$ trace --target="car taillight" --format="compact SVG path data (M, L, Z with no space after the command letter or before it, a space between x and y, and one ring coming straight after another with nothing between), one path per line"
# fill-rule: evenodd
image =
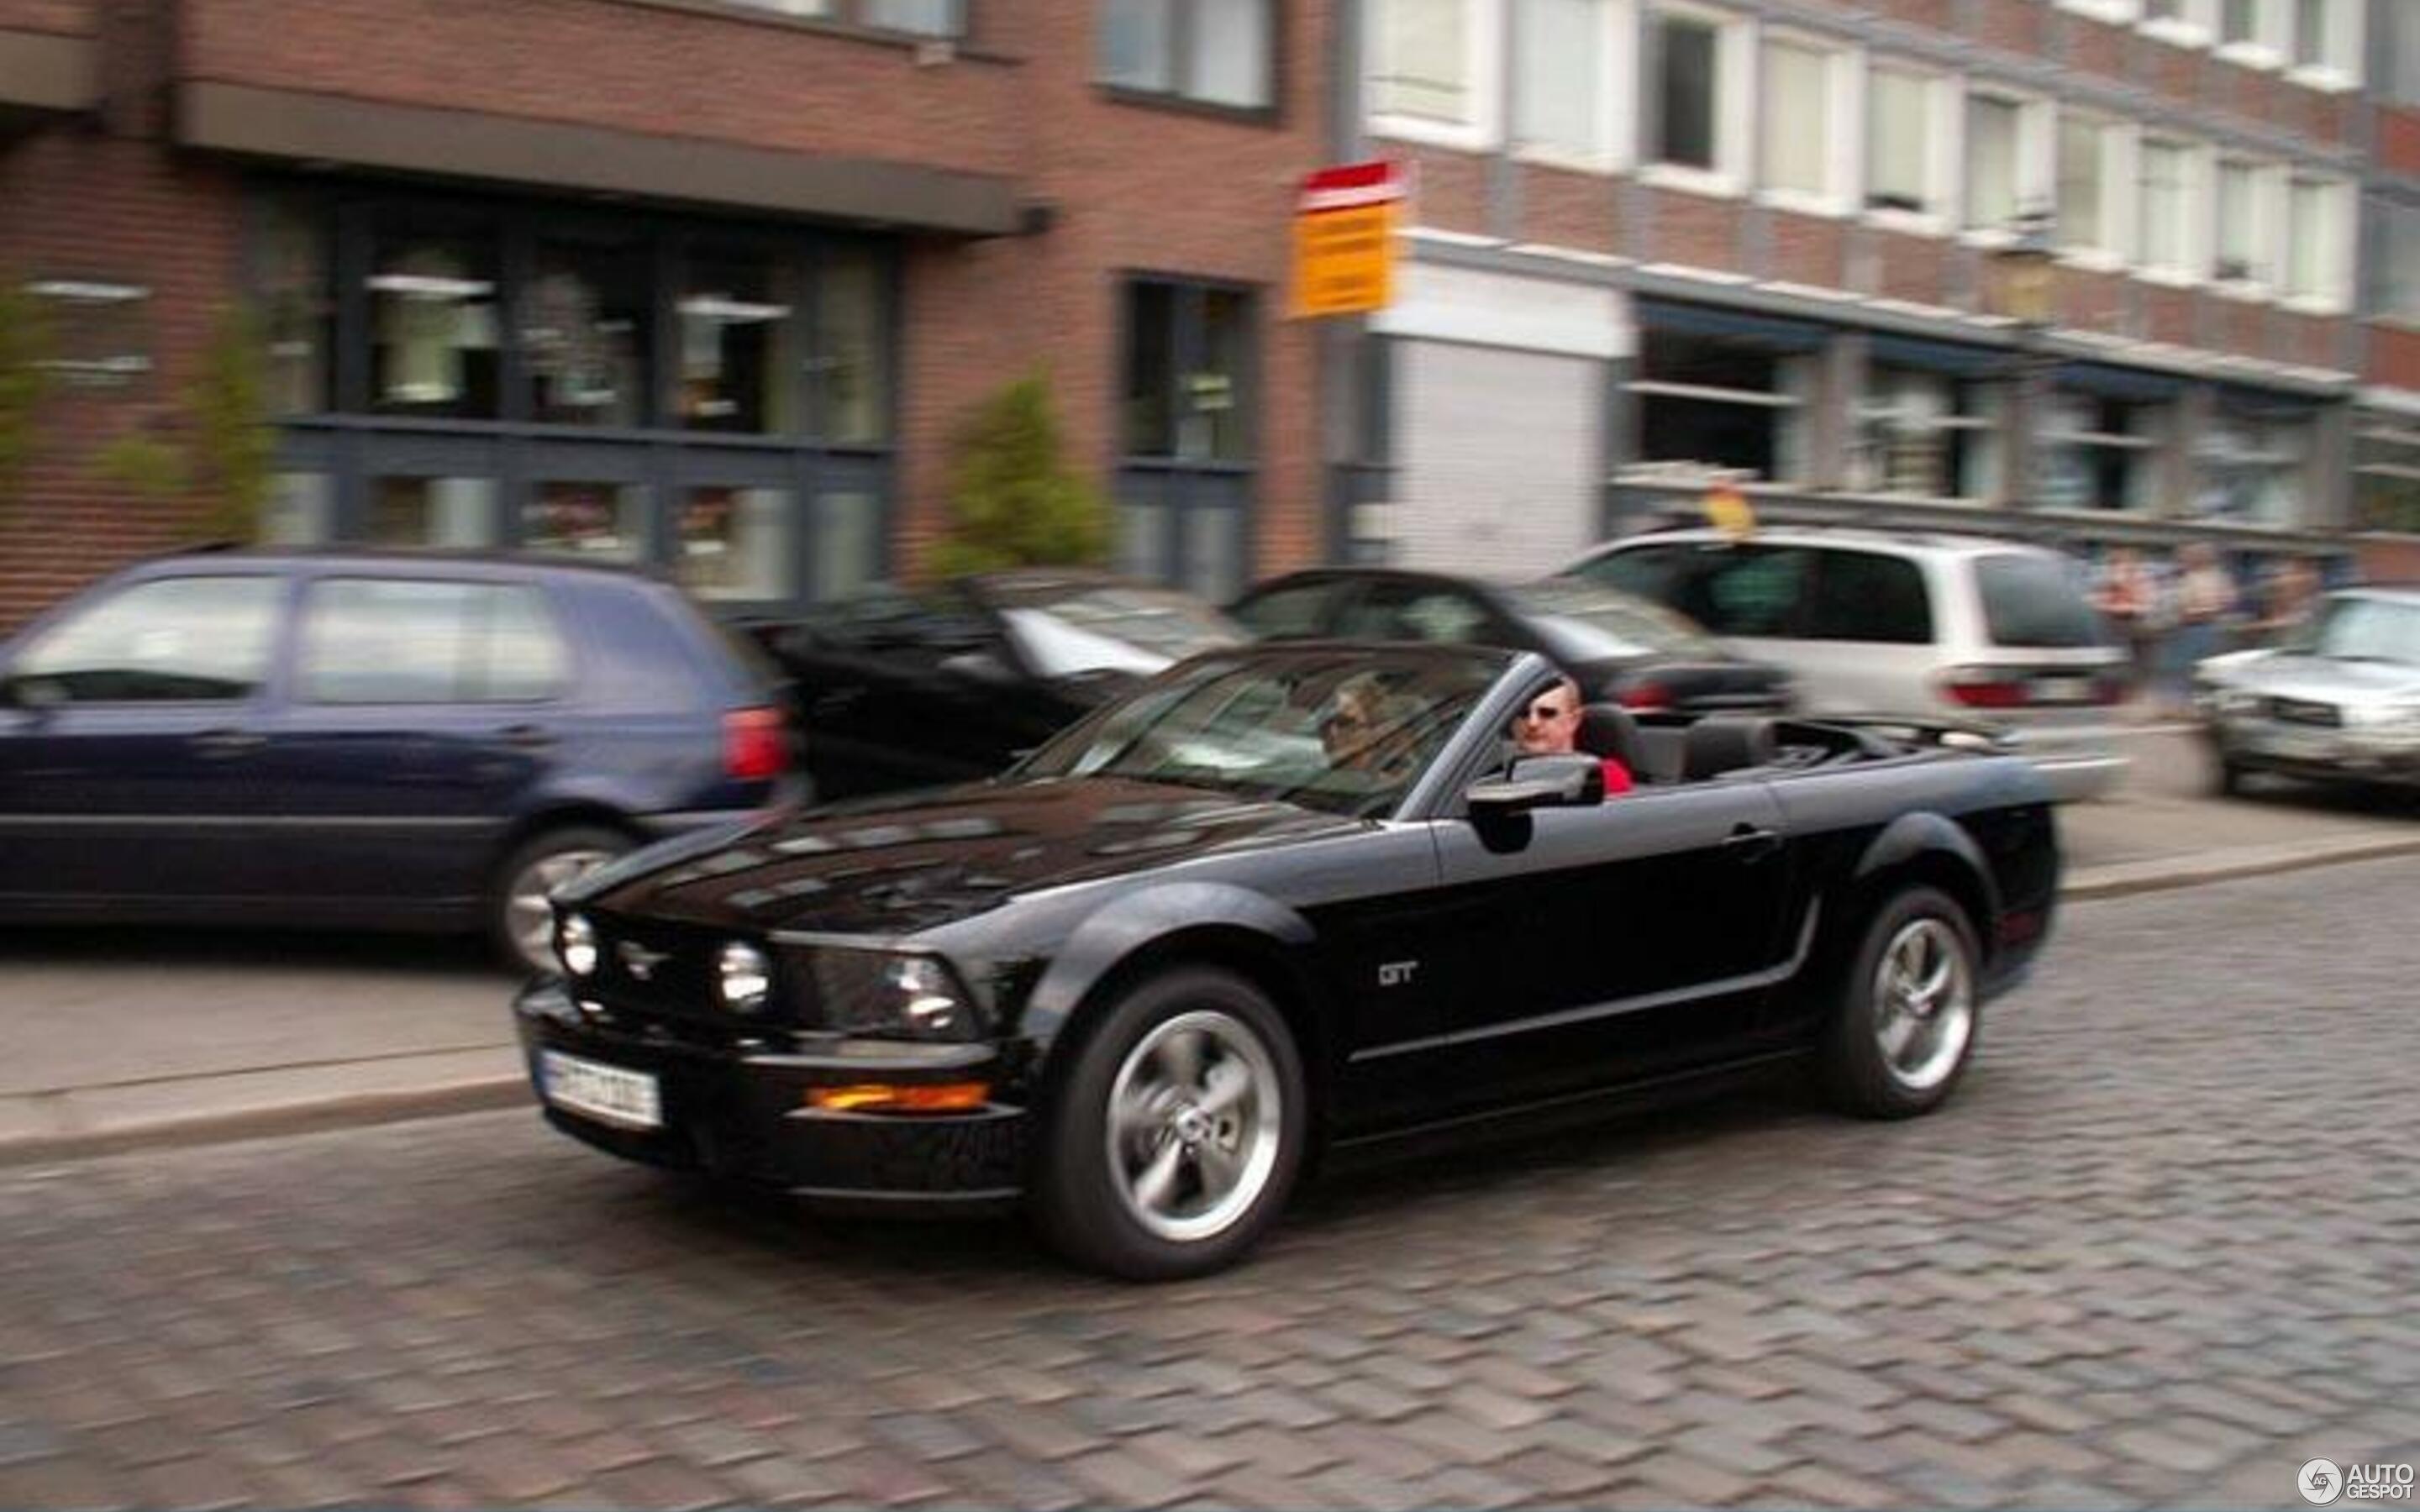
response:
M778 778L787 770L789 760L788 742L783 718L777 709L752 708L727 712L723 717L723 753L726 775L734 780L764 780Z
M1668 710L1673 707L1673 699L1669 690L1661 685L1650 682L1637 685L1621 692L1618 701L1628 709L1641 711Z
M2093 686L2092 703L2106 707L2123 702L2128 686L2122 677L2113 675L2095 678Z
M1984 709L2009 709L2026 706L2031 701L2029 682L2024 678L1983 668L1954 668L1944 674L1944 688L1950 699L1965 707Z

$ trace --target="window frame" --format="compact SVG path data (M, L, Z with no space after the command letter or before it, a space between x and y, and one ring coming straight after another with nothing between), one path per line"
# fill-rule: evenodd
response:
M2011 106L2015 112L2011 195L2014 216L2021 221L2029 206L2056 205L2055 112L2046 98L1993 82L1978 84L1970 78L1959 94L1957 163L1959 189L1956 215L1961 239L1969 245L1990 248L2013 244L2019 234L2018 225L1984 226L1972 224L1972 133L1969 128L1974 103L1979 100Z
M2278 257L2278 285L2281 301L2287 308L2299 313L2338 316L2350 311L2357 253L2359 186L2355 181L2319 172L2297 172L2289 168L2285 175L2282 246ZM2299 287L2294 277L2298 232L2312 224L2320 227L2327 238L2317 254L2320 285L2315 291ZM2304 185L2314 186L2324 194L2325 214L2308 221L2295 213L2296 190Z
M2358 0L2320 0L2322 35L2315 61L2303 61L2300 19L2301 0L2282 0L2283 59L2288 82L2330 93L2349 92L2362 87L2366 40L2366 7Z
M1854 215L1862 191L1864 126L1863 57L1860 50L1817 33L1769 25L1761 27L1754 45L1758 76L1755 94L1762 104L1767 49L1777 44L1819 54L1829 124L1823 147L1824 186L1815 193L1767 183L1768 163L1763 131L1774 113L1761 109L1756 111L1755 174L1756 202L1772 208L1836 219Z
M2222 0L2180 0L2180 15L2173 17L2154 17L2149 14L2148 2L2137 28L2143 35L2180 47L2201 50L2215 44L2217 33L2217 9Z
M2086 108L2071 108L2062 104L2055 110L2053 128L2052 202L2055 208L2064 200L2064 186L2059 175L2065 129L2071 124L2082 124L2098 133L2099 193L2102 234L2099 244L2079 244L2066 239L2067 217L2054 214L2054 233L2059 239L2057 256L2067 265L2101 271L2118 271L2127 267L2133 244L2138 196L2129 191L2136 177L2135 152L2136 124L2123 117Z
M1856 197L1862 221L1877 228L1928 237L1947 237L1959 213L1952 208L1960 202L1958 177L1962 165L1963 144L1962 96L1952 74L1896 56L1879 59L1869 56L1862 79L1857 121L1861 143ZM1923 109L1930 129L1923 134L1925 208L1916 210L1874 205L1872 115L1879 93L1872 79L1876 73L1887 73L1916 81L1922 94Z
M1758 64L1757 25L1750 16L1694 0L1646 0L1640 10L1640 86L1637 92L1637 174L1641 183L1726 199L1745 196L1752 175L1756 124L1755 79ZM1666 16L1712 26L1714 36L1710 126L1713 164L1706 168L1662 161L1661 122L1664 100L1660 51L1654 39L1653 25Z
M1594 114L1599 144L1595 151L1575 150L1567 145L1528 140L1522 131L1521 109L1530 83L1523 76L1525 58L1521 12L1526 0L1505 0L1512 32L1505 73L1512 89L1504 112L1505 138L1514 159L1525 162L1595 174L1621 173L1635 163L1639 154L1638 114L1625 107L1632 94L1624 82L1641 79L1639 10L1633 0L1593 0L1600 7L1605 43L1596 82L1598 92Z
M2210 174L2210 235L2206 260L2212 290L2237 298L2263 301L2273 298L2284 278L2283 263L2290 230L2283 223L2283 165L2260 158L2220 150L2213 155ZM2228 167L2241 165L2250 176L2251 217L2256 260L2244 275L2228 275L2223 268L2226 237L2225 183Z
M1262 16L1264 50L1260 62L1261 102L1245 105L1192 92L1187 73L1201 56L1199 19L1202 13L1202 0L1154 0L1167 19L1165 65L1171 84L1164 89L1112 80L1103 76L1101 46L1109 10L1105 4L1095 8L1092 85L1108 99L1139 106L1204 112L1243 119L1275 122L1280 116L1283 9L1277 0L1249 0L1259 8Z
M2206 145L2188 137L2164 135L2146 131L2137 134L2134 160L2135 239L2131 261L2138 277L2148 282L2180 287L2195 287L2205 282L2201 271L2208 264L2209 222L2212 198L2208 183L2211 153ZM2174 228L2178 243L2174 264L2150 261L2154 218L2148 212L2146 166L2155 147L2176 148L2180 168Z
M1377 70L1386 52L1384 44L1385 18L1395 0L1374 0L1363 12L1362 89L1364 124L1372 136L1481 152L1497 148L1505 133L1504 105L1500 93L1505 69L1501 54L1503 0L1453 0L1465 8L1463 31L1466 118L1459 122L1382 110L1375 105Z

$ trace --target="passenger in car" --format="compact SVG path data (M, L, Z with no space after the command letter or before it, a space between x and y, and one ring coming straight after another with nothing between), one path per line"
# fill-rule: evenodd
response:
M1535 696L1514 719L1512 737L1522 755L1528 756L1576 753L1582 711L1579 689L1574 681L1566 676ZM1606 797L1630 792L1634 786L1634 777L1625 764L1613 755L1600 755Z

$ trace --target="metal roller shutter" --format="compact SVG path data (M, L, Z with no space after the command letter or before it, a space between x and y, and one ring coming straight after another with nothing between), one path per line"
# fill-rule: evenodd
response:
M1596 539L1604 363L1585 358L1411 340L1400 347L1396 437L1399 461L1394 559L1399 564L1493 578L1533 576L1561 566Z

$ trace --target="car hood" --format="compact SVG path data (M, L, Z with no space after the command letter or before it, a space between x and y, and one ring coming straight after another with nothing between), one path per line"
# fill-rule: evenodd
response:
M2400 663L2347 661L2285 652L2272 652L2221 659L2203 665L2227 685L2246 692L2356 706L2363 706L2420 698L2420 667Z
M1248 801L1187 786L1092 777L985 783L859 802L763 820L708 845L676 842L636 854L582 880L562 897L609 913L754 931L794 930L896 938L977 915L1033 890L1141 873L1185 861L1351 831L1370 824L1282 803Z

